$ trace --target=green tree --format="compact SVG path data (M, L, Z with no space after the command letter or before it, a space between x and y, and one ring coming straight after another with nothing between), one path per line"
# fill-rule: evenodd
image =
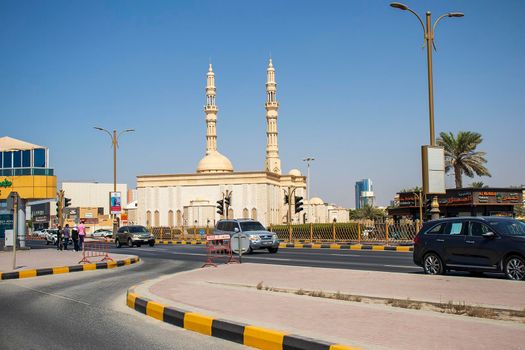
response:
M350 211L350 219L357 220L361 219L376 220L380 220L386 217L386 212L382 209L376 208L370 205L366 205L362 208L353 210Z
M472 188L478 188L476 189L485 188L489 187L482 182L480 181L478 182L472 182L471 185Z
M479 133L467 131L459 131L456 138L453 133L441 132L436 144L444 148L445 156L445 172L454 171L456 188L462 188L462 174L472 178L474 175L483 176L492 176L484 164L488 162L485 158L486 152L476 151L477 146L482 142L482 138Z

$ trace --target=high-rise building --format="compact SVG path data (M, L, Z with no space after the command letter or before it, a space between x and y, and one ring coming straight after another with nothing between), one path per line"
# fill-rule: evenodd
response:
M374 204L374 196L373 187L371 179L363 179L356 182L355 187L355 203L356 209L362 208L368 205L373 206Z

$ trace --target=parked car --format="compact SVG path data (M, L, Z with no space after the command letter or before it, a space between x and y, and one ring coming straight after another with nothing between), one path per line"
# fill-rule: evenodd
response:
M43 230L39 230L33 231L33 236L36 236L40 238L44 238L44 239L46 238L47 230L48 229L41 229Z
M465 217L461 218L447 218L426 222L416 236L414 242L413 261L423 268L425 273L435 275L444 273L450 270L462 270L474 272L503 272L507 278L514 280L525 280L525 223L511 218L495 217Z
M233 220L220 220L217 224L215 231L215 234L229 234L230 236L236 233L245 233L250 238L250 246L248 250L248 253L261 249L266 249L271 253L277 253L279 246L279 241L275 233L267 231L265 227L260 222L249 219L237 219Z
M155 243L155 238L144 226L134 225L132 226L124 226L119 228L116 234L115 243L116 247L119 248L124 244L127 244L128 247L132 247L135 246L139 247L143 244L149 244L150 247L153 247Z
M52 244L56 246L58 229L46 229L46 235L45 237L46 241L46 245ZM71 239L68 241L68 245L70 245L72 244L72 240Z
M111 230L105 229L96 229L91 236L93 237L97 237L110 238L113 236L113 232Z

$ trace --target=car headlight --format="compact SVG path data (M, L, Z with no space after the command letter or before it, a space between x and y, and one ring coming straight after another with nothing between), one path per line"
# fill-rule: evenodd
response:
M260 237L258 236L252 235L249 237L250 241L256 242L254 241L259 241L260 239Z
M278 239L277 235L276 234L272 234L272 240L274 240L274 241Z

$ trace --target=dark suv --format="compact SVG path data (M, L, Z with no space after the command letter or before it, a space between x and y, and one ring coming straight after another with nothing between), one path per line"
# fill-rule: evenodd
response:
M525 223L511 218L495 217L463 217L461 218L449 218L430 221L425 223L414 239L413 259L416 265L422 266L426 274L442 274L449 270L464 270L474 272L504 272L507 278L515 280L525 280Z
M250 246L247 253L253 252L253 250L266 249L271 253L277 253L279 246L279 241L276 234L267 230L260 222L250 219L235 219L231 220L221 220L218 222L215 230L215 234L227 234L232 235L240 232L248 235L250 242Z
M150 247L153 247L155 243L155 238L144 226L134 225L132 226L124 226L119 228L116 234L115 241L116 248L120 248L123 244L127 244L129 248L135 246L139 247L143 244L149 244Z

